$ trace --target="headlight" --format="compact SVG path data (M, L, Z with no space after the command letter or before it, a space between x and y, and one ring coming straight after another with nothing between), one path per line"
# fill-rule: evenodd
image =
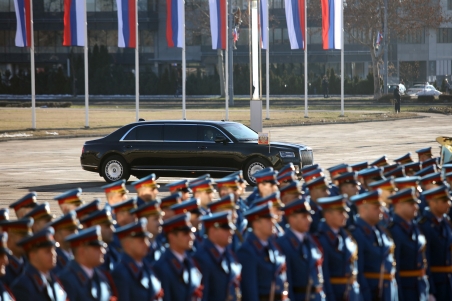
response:
M293 152L280 151L279 153L280 153L281 158L295 158L295 153Z

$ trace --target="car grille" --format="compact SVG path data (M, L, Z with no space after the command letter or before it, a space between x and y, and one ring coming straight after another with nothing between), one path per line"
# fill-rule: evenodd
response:
M310 165L312 165L314 161L313 158L313 151L311 150L300 150L300 154L301 162L302 167Z

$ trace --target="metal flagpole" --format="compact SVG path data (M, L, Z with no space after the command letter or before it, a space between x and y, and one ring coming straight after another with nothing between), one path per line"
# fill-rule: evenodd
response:
M84 5L84 36L84 65L85 87L85 128L89 128L89 96L88 75L88 43L87 22L86 1L83 1Z
M226 4L225 13L225 24L226 35L225 56L225 86L224 84L225 90L225 110L226 108L225 120L228 121L229 119L229 70L229 65L228 56L229 52L228 47L229 42L228 13L228 5L229 1L226 1L225 6Z
M33 19L33 1L30 1L30 15L31 19L30 26L31 33L30 31L31 39L30 51L31 71L31 86L32 108L32 129L36 129L36 112L35 81L35 67L34 46L34 41L33 26L34 28Z
M267 21L268 19L266 30L267 33L266 38L267 36L266 43L266 119L268 120L270 119L269 108L269 95L270 91L269 74L270 65L269 64L269 14L268 1L265 3L267 4L265 8L266 9Z
M344 115L344 12L344 4L342 1L341 6L341 115L339 116L343 117Z
M184 2L183 3L183 11L182 15L183 21L182 30L183 28L183 38L182 57L182 119L186 121L186 52L185 31L185 1L183 0L179 0Z
M138 123L139 117L139 36L138 9L138 2L139 1L135 0L135 4L136 30L136 34L135 39L136 37L135 58L135 77L136 83L135 87L136 91L136 99L135 97L136 103L136 120Z
M259 100L262 101L262 33L262 27L261 12L261 1L263 0L257 0L257 14L259 22L258 23L258 45L259 49L258 53L259 63Z
M305 92L305 116L303 117L307 118L309 117L308 114L308 68L307 63L308 65L307 52L307 4L307 0L305 0L304 3L304 24L305 28L304 33L304 74L305 84L304 88Z

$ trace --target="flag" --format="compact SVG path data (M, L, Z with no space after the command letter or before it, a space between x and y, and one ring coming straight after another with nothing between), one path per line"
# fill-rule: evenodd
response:
M227 34L226 27L227 29L226 10L226 0L209 0L210 24L211 28L212 44L212 49L226 49L226 44Z
M168 47L176 47L183 48L184 36L184 0L166 0L167 6L167 28L166 35L167 39Z
M136 32L137 26L136 13L137 7L136 0L116 0L117 4L118 16L118 47L125 48L136 48L137 41L136 40Z
M381 42L383 38L383 34L379 31L378 30L376 41L376 45L380 45Z
M286 19L291 49L304 49L306 40L305 39L305 0L285 0L285 5Z
M322 29L323 49L341 49L342 41L341 42L342 34L342 9L341 5L343 0L321 0L322 12Z
M30 0L14 0L15 9L17 22L15 42L15 46L20 47L31 47L31 5Z
M64 0L64 23L63 42L63 46L85 46L85 20L86 16L84 0Z
M267 49L268 31L269 24L268 9L268 0L261 0L260 3L260 18L259 23L260 21L261 37L261 48L263 49Z

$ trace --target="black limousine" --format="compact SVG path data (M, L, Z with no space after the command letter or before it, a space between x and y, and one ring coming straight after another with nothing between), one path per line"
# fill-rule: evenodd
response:
M215 121L171 120L169 121L143 121L126 125L102 138L85 142L80 159L82 168L87 171L96 172L108 182L126 179L133 175L139 178L154 172L158 178L163 176L174 177L195 177L202 174L208 173L213 177L221 177L239 170L243 170L244 176L250 185L255 185L255 181L252 175L259 170L271 166L277 170L291 161L297 169L313 164L313 153L311 148L301 144L271 142L270 146L258 144L258 134L248 127L240 123L227 121Z

